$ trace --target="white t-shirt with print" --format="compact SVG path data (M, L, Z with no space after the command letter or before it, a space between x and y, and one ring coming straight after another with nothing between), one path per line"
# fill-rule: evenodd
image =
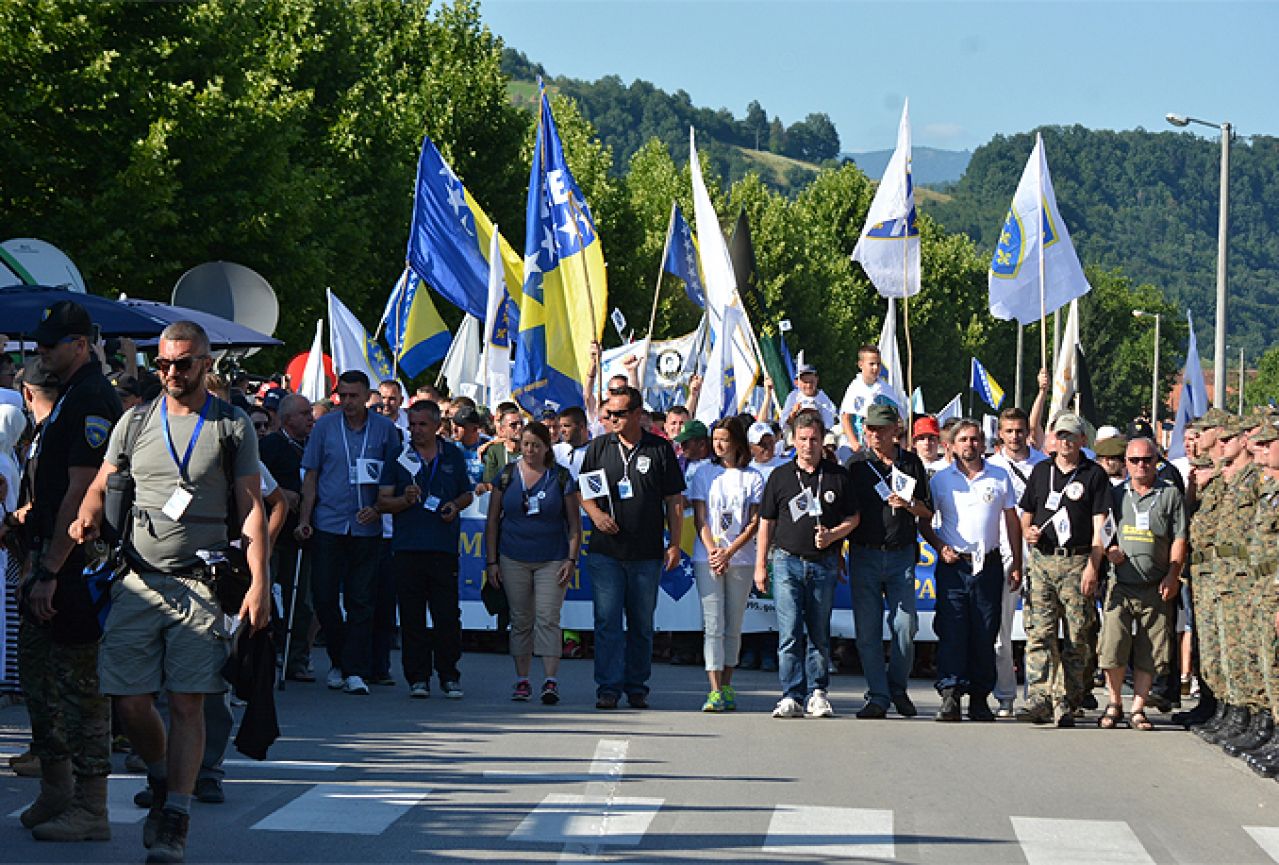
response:
M706 519L712 535L719 544L726 545L740 536L749 520L750 508L761 503L764 486L764 476L753 465L742 469L729 469L716 465L707 466L697 473L690 499L704 502L706 506ZM739 550L730 560L731 565L753 565L755 560L755 540L753 539ZM702 563L707 560L703 551Z

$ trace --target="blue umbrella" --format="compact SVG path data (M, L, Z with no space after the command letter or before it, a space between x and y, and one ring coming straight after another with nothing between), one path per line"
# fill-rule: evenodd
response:
M0 289L0 329L11 335L27 335L35 332L47 308L60 301L67 300L77 303L84 308L105 337L124 337L143 338L159 336L167 323L144 310L129 307L117 301L93 295L54 288L38 286L15 286Z
M208 312L146 300L126 299L120 303L168 323L186 320L200 324L209 336L211 348L224 349L275 346L284 344L278 339Z

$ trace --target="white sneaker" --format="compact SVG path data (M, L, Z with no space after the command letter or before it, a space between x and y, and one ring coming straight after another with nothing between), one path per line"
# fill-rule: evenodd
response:
M430 697L430 688L428 682L416 682L411 685L410 692L410 698L425 699Z
M458 682L452 681L442 683L441 689L446 699L461 699L463 696L463 692Z
M343 688L346 680L339 668L333 667L329 670L326 679L326 684L329 689L337 690Z
M807 702L806 715L810 717L818 718L833 717L835 713L828 700L825 691L821 689L815 689Z
M779 701L772 713L772 717L777 718L799 718L804 716L804 710L800 703L793 698L787 697Z
M999 701L999 707L995 714L997 718L1011 718L1015 717L1014 700L1003 700Z
M368 695L370 691L369 687L359 675L351 675L346 678L345 685L343 689L345 693L356 695Z

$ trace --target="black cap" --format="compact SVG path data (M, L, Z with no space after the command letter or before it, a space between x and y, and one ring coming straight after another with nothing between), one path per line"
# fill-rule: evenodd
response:
M261 400L261 408L267 411L273 412L277 412L284 396L286 392L281 388L269 388Z
M22 370L22 381L34 387L58 387L60 383L56 375L47 369L41 359L37 357L27 361Z
M457 409L452 419L454 425L461 425L470 424L481 425L481 418L476 409L464 405Z
M121 396L141 396L141 387L137 378L127 375L121 375L112 380L112 384Z
M87 311L80 304L65 299L55 303L45 309L42 315L42 319L32 336L35 342L42 345L53 345L68 336L92 336L92 321Z

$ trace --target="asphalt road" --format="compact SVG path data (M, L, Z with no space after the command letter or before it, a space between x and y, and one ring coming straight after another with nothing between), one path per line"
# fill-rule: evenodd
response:
M510 659L491 654L464 657L464 700L409 700L404 683L360 698L301 683L278 695L283 735L264 764L229 755L225 805L194 804L188 862L619 861L890 861L928 863L1265 863L1279 860L1279 787L1185 732L1161 725L1154 733L1097 730L1090 719L1074 731L1011 723L942 725L930 720L938 699L925 681L913 682L920 718L856 721L863 683L859 677L835 676L831 688L835 719L773 720L776 674L744 671L739 677L740 711L717 716L698 712L706 687L700 669L657 665L651 710L595 711L590 660L563 663L563 702L555 707L510 702ZM14 813L36 795L37 783L6 771L0 775L1 862L142 862L141 811L130 803L142 777L122 773L111 780L113 841L55 846L32 841ZM0 709L0 752L22 751L27 733L24 708Z

